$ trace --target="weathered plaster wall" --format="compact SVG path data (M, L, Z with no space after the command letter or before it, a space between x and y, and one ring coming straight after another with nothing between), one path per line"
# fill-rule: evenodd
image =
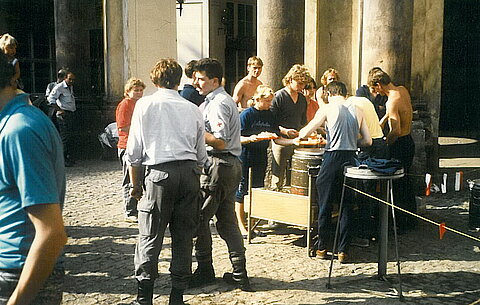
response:
M143 80L147 86L145 93L148 94L156 91L150 80L149 74L152 67L160 58L176 58L177 54L176 41L176 24L175 1L139 0L130 0L128 3L128 39L127 43L128 71L128 77L134 76Z
M124 33L124 26L128 27L128 20L124 20L124 9L123 7L124 1L104 1L104 31L105 51L107 55L105 58L105 71L106 95L109 103L116 103L122 98L123 92L123 84L126 79L125 70Z

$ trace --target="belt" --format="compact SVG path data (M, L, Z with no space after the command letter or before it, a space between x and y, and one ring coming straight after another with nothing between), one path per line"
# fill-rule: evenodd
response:
M225 157L230 156L235 157L232 153L228 152L217 152L207 151L207 154L210 156L221 157Z

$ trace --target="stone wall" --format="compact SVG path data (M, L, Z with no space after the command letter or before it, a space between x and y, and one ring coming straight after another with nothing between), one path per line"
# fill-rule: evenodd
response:
M318 3L319 18L318 23L318 50L317 48L318 58L317 75L316 79L320 86L320 78L325 70L329 68L334 68L339 72L341 81L345 83L350 93L356 88L356 84L353 84L352 77L352 72L355 68L352 56L352 50L355 50L354 39L352 34L354 29L353 24L353 10L352 1L339 1L319 0Z

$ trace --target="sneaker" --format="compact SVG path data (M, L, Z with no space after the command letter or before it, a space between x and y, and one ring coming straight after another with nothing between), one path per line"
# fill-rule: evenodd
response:
M128 215L130 216L125 216L124 221L130 223L138 223L138 219L137 216L133 215Z
M345 252L341 252L339 253L338 254L338 259L339 263L344 264L344 263L348 263L348 256Z
M326 259L327 257L327 250L325 249L323 250L316 250L316 256L321 259Z

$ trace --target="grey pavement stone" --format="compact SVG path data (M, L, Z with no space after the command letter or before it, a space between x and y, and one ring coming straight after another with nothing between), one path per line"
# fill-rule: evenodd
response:
M375 244L367 248L353 248L355 263L342 265L335 262L332 281L332 289L326 289L329 261L307 257L305 248L301 246L303 233L299 228L282 226L274 231L267 231L267 237L257 238L247 247L247 266L253 286L258 290L254 293L242 292L223 283L221 277L224 272L231 271L225 244L218 236L214 236L214 263L218 281L209 286L186 291L186 300L190 305L209 304L334 304L338 305L357 304L480 304L480 244L447 231L443 240L438 239L438 228L421 221L416 230L400 236L400 249L403 288L406 302L400 302L396 295L397 279L392 236L389 248L388 278L391 284L376 279L377 265L377 248ZM70 237L66 249L66 277L63 304L127 304L135 299L136 285L133 275L133 256L138 226L123 221L122 199L120 187L121 171L118 162L96 161L79 161L77 166L67 169L68 189L64 212L65 222ZM466 232L468 215L467 207L468 191L456 193L438 194L424 199L427 205L424 216L435 221L445 221L448 226ZM155 285L155 304L167 304L170 287L169 281L170 238L166 237L159 265L160 276ZM479 233L468 233L480 237Z

